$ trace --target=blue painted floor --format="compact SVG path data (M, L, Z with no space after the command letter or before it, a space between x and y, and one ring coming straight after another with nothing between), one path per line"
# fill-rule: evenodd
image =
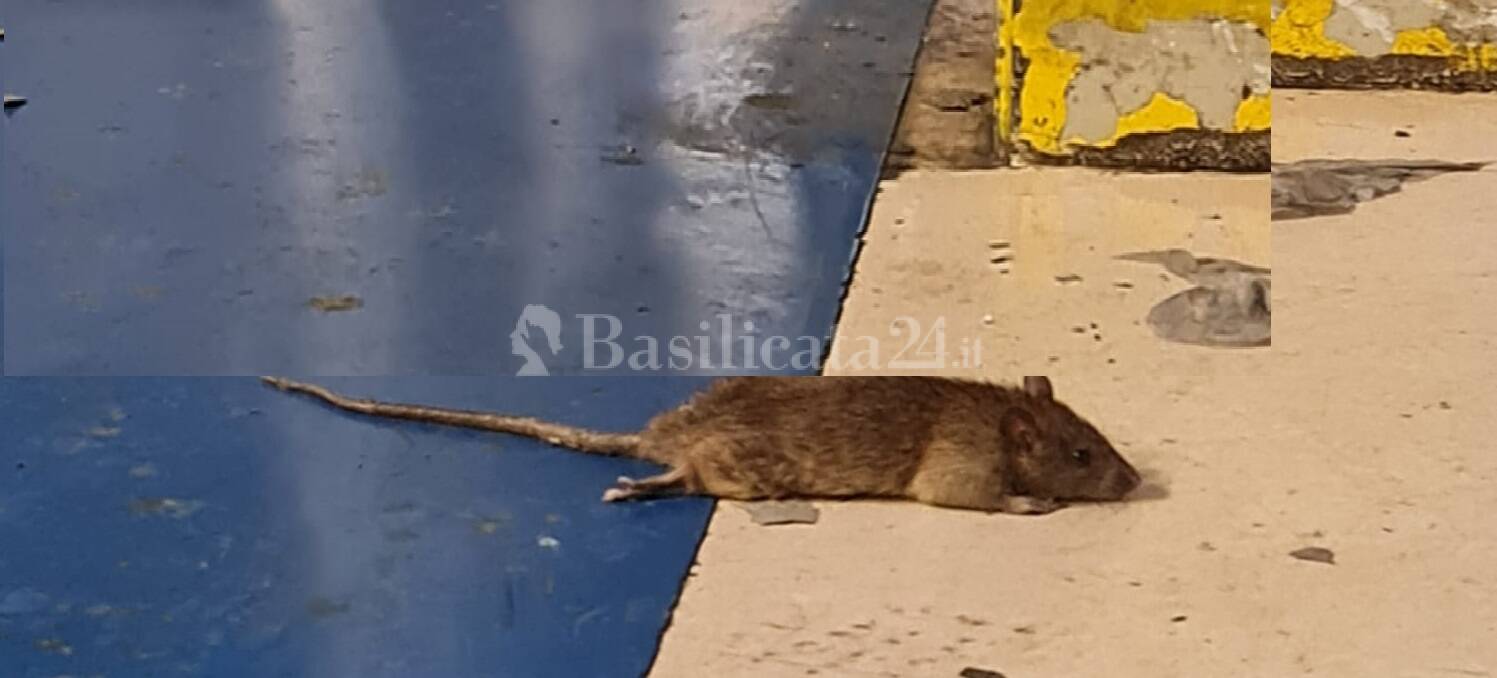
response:
M931 0L824 0L772 7L717 0L291 0L101 3L7 0L0 8L0 85L31 102L0 121L0 267L4 374L66 377L0 379L0 676L629 676L647 668L711 509L704 499L606 506L598 498L620 473L647 474L645 464L580 455L509 437L356 418L242 379L180 377L255 374L350 375L316 380L358 395L529 414L606 429L633 430L704 383L680 378L510 380L475 375L815 372L805 341L828 337ZM751 336L755 363L722 347Z
M0 67L7 87L31 101L3 124L0 230L5 236L5 367L10 375L222 375L267 373L361 375L512 375L526 365L526 354L553 374L631 368L599 340L614 333L606 323L587 336L583 315L609 315L617 319L621 359L645 351L647 338L719 336L718 317L731 316L732 335L820 339L831 335L843 284L895 119L930 0L827 0L790 6L789 12L724 0L235 0L225 2L146 1L126 5L9 0L0 6L0 24L8 30ZM698 357L669 367L679 372L814 372L815 361L791 364L792 351L772 351L768 363ZM527 305L542 305L556 314L554 328L544 312L525 316Z
M23 678L59 676L291 676L348 677L630 676L647 668L709 513L710 501L686 499L622 505L600 503L600 494L620 473L649 473L645 463L586 456L507 436L359 418L272 390L251 379L7 379L0 385L0 676ZM685 378L579 379L322 379L350 394L530 414L611 430L637 430L652 414L681 402L703 382Z

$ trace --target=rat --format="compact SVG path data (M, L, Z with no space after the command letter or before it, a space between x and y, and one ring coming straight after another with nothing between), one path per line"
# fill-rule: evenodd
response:
M577 451L647 460L669 467L665 473L637 480L623 476L602 495L609 502L693 495L739 500L834 498L901 498L941 507L1021 514L1045 514L1062 507L1067 500L1118 501L1140 485L1140 476L1094 426L1056 399L1047 377L1024 377L1022 389L983 381L938 377L765 377L720 378L678 407L655 416L637 433L598 432L527 417L348 398L317 385L266 376L262 381L281 390L313 396L337 408L363 414L521 435Z

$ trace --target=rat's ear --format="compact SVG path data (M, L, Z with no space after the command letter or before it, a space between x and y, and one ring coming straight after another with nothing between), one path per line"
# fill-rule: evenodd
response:
M1040 399L1049 400L1053 399L1052 385L1048 377L1042 376L1025 376L1023 382L1025 391L1030 395Z
M1001 421L1002 432L1006 439L1016 444L1017 449L1025 451L1034 449L1038 441L1038 426L1032 414L1028 411L1019 407L1010 407L1004 414Z

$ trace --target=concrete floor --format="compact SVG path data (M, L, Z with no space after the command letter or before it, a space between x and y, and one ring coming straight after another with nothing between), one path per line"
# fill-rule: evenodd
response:
M1153 305L1190 285L1165 273L1161 266L1113 259L1121 253L1177 247L1268 266L1271 247L1266 201L1267 175L1114 174L1076 167L961 173L911 173L882 187L833 346L831 372L928 373L928 369L891 364L911 336L894 334L913 325L922 340L897 357L902 360L937 358L948 371L999 376L1026 373L1126 376L1126 367L1193 373L1202 370L1230 370L1263 358L1160 343L1143 320ZM960 348L982 346L981 366L963 355ZM947 358L940 358L937 327L944 332ZM873 354L866 348L877 344L877 360L859 359Z
M1287 222L1275 228L1279 322L1272 349L1215 350L1161 344L1133 321L1175 284L1108 256L1138 246L1186 244L1194 250L1268 265L1267 179L1205 175L1132 177L1067 171L935 175L912 173L884 186L841 326L841 341L859 333L882 335L895 317L947 318L947 342L983 338L983 364L946 370L1008 380L1035 371L1052 375L1058 395L1095 421L1150 478L1138 500L1120 505L1075 507L1041 518L975 514L893 503L824 503L817 526L759 527L731 502L720 505L655 667L654 676L954 676L970 665L1018 678L1049 676L1497 676L1497 543L1489 512L1497 503L1497 461L1488 448L1493 436L1497 276L1497 170L1435 178L1343 216ZM1497 137L1497 97L1354 93L1276 95L1275 160L1321 157L1491 158ZM1013 258L1007 274L989 262L989 240L1009 240ZM1334 551L1334 565L1297 560L1288 553L1310 545ZM1053 277L1070 273L1083 280L1061 285Z

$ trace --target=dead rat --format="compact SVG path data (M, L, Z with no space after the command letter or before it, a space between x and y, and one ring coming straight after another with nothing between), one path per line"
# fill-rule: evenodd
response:
M667 465L668 472L640 480L622 478L602 495L605 502L692 494L739 500L876 497L909 499L937 506L1028 514L1047 513L1061 507L1061 500L1120 500L1140 484L1140 476L1093 426L1055 399L1048 377L1025 377L1023 389L976 381L930 377L732 377L718 380L679 407L656 416L639 433L603 433L522 417L347 398L319 386L266 376L263 381L282 390L315 396L341 409L377 416L510 433L589 453L632 457Z

